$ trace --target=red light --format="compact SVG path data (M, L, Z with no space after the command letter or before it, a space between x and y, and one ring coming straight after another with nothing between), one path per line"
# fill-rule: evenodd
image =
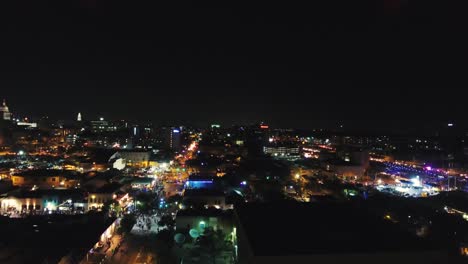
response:
M267 129L270 127L267 125L261 125L260 128L263 129Z

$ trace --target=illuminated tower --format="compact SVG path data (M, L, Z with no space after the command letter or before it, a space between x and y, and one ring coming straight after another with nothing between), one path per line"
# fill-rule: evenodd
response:
M78 113L77 120L79 122L83 121L82 120L82 118L81 113Z
M10 114L9 109L7 105L6 106L6 102L4 98L2 106L0 106L0 119L5 120L11 120L11 112Z

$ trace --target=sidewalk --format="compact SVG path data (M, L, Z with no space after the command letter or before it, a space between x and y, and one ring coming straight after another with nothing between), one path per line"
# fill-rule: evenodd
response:
M111 245L110 245L105 252L106 257L111 257L116 251L120 245L122 241L122 237L123 236L116 234L112 236L110 242L111 240Z
M128 250L130 250L130 246L129 241L124 239L116 250L114 254L107 258L105 263L111 263L115 264L120 263L130 263L130 260L133 256L131 251Z
M107 260L111 259L120 246L122 241L122 239L121 235L116 234L111 237L110 242L110 246L106 243L103 248L100 249L95 251L94 253L89 255L87 259L86 258L80 263L82 264L111 263L107 261Z

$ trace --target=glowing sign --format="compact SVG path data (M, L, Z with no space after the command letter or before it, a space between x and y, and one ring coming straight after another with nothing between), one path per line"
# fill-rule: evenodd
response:
M173 133L180 133L180 130L176 129L175 130L174 128Z
M263 129L267 129L270 127L267 125L260 125L260 128Z

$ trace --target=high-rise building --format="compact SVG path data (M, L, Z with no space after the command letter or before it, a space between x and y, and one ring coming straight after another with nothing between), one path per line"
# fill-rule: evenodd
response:
M7 105L6 106L6 102L4 98L2 106L0 108L0 119L5 120L11 120L11 112L10 114L9 109Z
M78 113L77 120L79 122L83 121L82 120L82 116L81 113Z
M171 130L170 139L170 148L173 150L177 151L181 149L181 130L178 128L174 128Z
M261 125L256 125L248 129L247 134L246 146L248 150L248 154L251 156L260 156L264 155L264 147L267 145L269 137L269 126L263 123L259 124Z
M117 126L111 122L110 122L106 120L105 121L103 117L100 117L99 120L95 120L91 121L91 131L96 133L97 132L108 132L117 131Z
M181 129L178 127L166 127L162 129L162 134L163 142L166 148L176 151L180 150L181 148Z

